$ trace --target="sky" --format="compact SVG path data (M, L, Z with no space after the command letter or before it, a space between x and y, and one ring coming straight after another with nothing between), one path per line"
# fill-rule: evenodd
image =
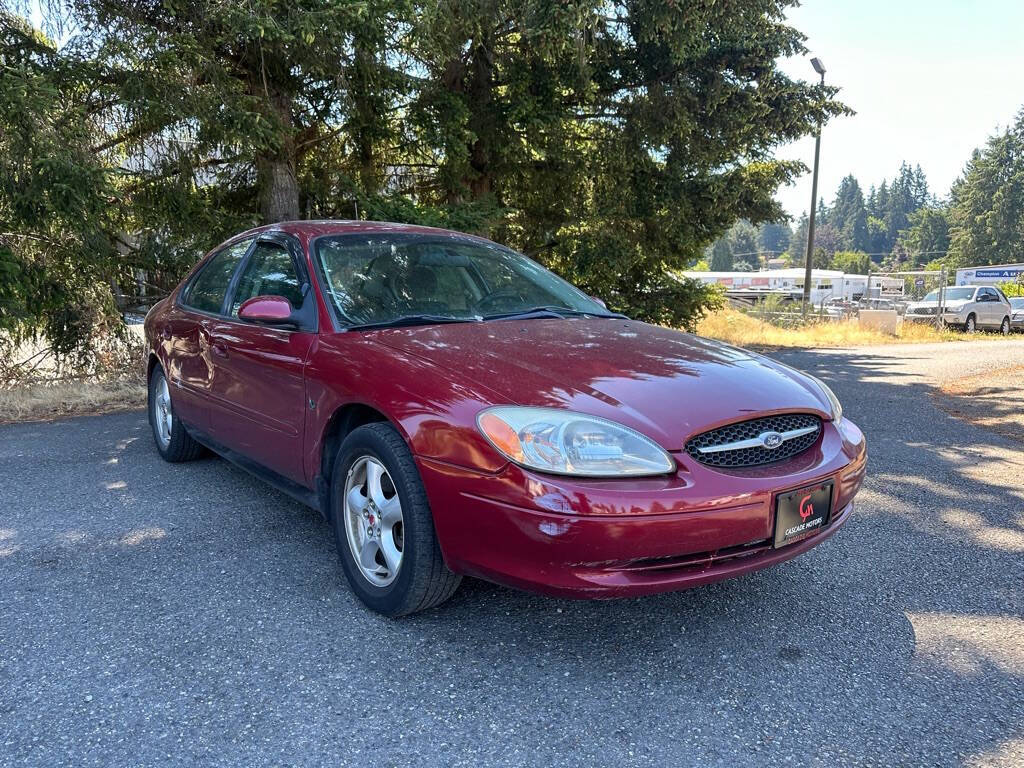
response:
M990 135L1008 126L1024 103L1024 2L1020 0L806 0L789 14L789 22L806 36L811 54L782 61L782 69L792 77L810 80L817 78L810 64L811 55L821 58L827 70L826 82L841 87L839 99L858 112L855 116L835 118L823 127L819 195L831 204L842 176L853 173L867 193L869 186L894 177L902 161L922 165L932 192L944 198L975 147L981 147ZM780 188L777 198L795 218L810 208L811 176L809 172L792 185ZM778 157L803 160L809 169L813 165L814 139L810 137L779 148Z

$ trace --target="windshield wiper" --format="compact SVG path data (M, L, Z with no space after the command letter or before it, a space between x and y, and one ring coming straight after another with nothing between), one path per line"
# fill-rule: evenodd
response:
M345 326L345 330L351 330L355 331L408 326L474 322L479 322L482 318L478 316L460 317L426 314L409 314L386 320L373 322L352 324Z
M559 317L582 316L608 318L630 319L624 314L608 312L599 313L552 305L544 305L520 310L484 315L482 319L487 320L514 318L521 319L535 317Z

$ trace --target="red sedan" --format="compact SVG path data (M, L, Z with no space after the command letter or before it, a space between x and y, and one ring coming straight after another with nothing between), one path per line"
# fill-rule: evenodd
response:
M686 588L749 572L793 557L821 542L848 519L866 470L866 442L828 387L819 380L753 353L620 316L523 256L482 238L435 229L368 222L296 222L248 231L219 246L145 319L149 353L149 413L157 448L167 461L185 462L209 448L318 510L332 523L344 571L353 590L371 609L394 616L440 604L455 591L463 574L552 595L610 598Z

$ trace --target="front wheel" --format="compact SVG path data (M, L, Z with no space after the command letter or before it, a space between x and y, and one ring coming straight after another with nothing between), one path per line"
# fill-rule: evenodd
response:
M339 451L332 474L331 508L337 546L347 580L357 596L372 610L388 616L400 616L433 607L447 600L458 587L461 577L449 570L443 560L426 494L412 455L400 434L387 423L374 423L357 428L346 437Z
M972 334L976 331L977 326L976 323L976 319L974 314L970 314L967 319L965 325L965 332Z

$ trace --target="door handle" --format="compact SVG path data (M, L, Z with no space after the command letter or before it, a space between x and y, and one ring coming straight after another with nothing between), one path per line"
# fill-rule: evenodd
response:
M221 341L215 340L211 342L211 349L214 355L223 358L228 358L228 346Z

